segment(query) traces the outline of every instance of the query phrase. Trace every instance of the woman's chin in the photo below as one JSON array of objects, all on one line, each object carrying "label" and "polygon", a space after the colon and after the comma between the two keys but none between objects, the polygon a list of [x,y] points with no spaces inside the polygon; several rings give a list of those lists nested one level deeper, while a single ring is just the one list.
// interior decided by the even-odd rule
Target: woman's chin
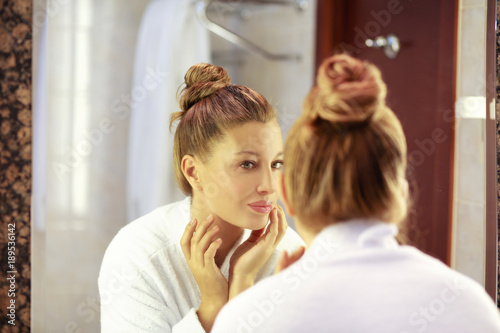
[{"label": "woman's chin", "polygon": [[259,230],[263,228],[265,228],[268,223],[269,220],[268,217],[257,219],[251,219],[247,224],[246,229],[255,230]]}]

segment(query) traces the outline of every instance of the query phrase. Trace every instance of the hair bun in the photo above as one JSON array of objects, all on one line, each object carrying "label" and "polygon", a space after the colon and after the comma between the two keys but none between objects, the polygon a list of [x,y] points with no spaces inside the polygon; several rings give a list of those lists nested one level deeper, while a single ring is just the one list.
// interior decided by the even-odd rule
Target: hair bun
[{"label": "hair bun", "polygon": [[321,104],[313,108],[316,116],[332,122],[345,123],[355,123],[364,122],[370,119],[379,106],[385,104],[386,91],[386,87],[381,77],[380,71],[374,66],[366,62],[351,57],[346,55],[334,55],[323,62],[319,69],[317,79],[317,92],[316,101]]},{"label": "hair bun", "polygon": [[203,63],[199,63],[190,67],[184,77],[185,85],[180,94],[179,100],[179,104],[182,111],[186,111],[192,106],[202,99],[211,95],[221,89],[231,84],[231,80],[225,69],[219,66]]}]

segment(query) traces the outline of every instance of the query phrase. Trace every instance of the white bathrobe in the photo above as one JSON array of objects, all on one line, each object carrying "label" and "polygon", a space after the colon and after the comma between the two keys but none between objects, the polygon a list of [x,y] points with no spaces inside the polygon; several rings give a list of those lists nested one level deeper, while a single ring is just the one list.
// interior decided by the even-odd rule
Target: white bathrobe
[{"label": "white bathrobe", "polygon": [[394,225],[371,221],[352,221],[328,227],[318,234],[305,254],[299,261],[280,273],[260,282],[231,301],[220,311],[211,333],[247,333],[251,332],[288,333],[320,332],[377,333],[411,333],[415,332],[436,333],[458,333],[462,332],[481,333],[500,332],[500,320],[497,308],[481,286],[471,279],[451,269],[439,261],[410,246],[399,246],[393,237],[398,230]]},{"label": "white bathrobe", "polygon": [[[162,332],[196,333],[204,331],[197,316],[196,311],[201,302],[199,289],[183,255],[180,245],[180,239],[190,218],[190,197],[182,201],[161,207],[129,224],[116,235],[105,253],[98,281],[101,300],[101,332],[106,333],[117,332],[121,333]],[[303,243],[299,236],[289,227],[284,237],[271,257],[258,273],[256,281],[272,274],[282,250],[293,251]],[[250,235],[250,231],[246,230],[229,253],[221,267],[221,271],[227,279],[229,270],[229,260],[236,247]]]}]

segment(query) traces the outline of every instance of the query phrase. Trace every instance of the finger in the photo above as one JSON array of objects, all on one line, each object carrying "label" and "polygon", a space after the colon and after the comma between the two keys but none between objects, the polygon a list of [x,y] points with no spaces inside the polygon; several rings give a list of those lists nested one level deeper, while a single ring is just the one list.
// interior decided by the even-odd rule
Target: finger
[{"label": "finger", "polygon": [[286,268],[287,266],[288,268],[288,263],[289,259],[288,258],[288,254],[286,250],[284,251],[283,251],[278,260],[277,265],[274,272],[275,274],[280,272]]},{"label": "finger", "polygon": [[273,209],[270,214],[270,222],[267,227],[265,232],[259,241],[262,245],[273,247],[275,247],[276,242],[276,238],[278,234],[278,221],[276,208],[273,208]]},{"label": "finger", "polygon": [[281,206],[277,205],[278,227],[278,235],[276,239],[276,243],[279,243],[284,236],[288,227],[288,225],[286,221],[286,217],[284,211]]},{"label": "finger", "polygon": [[301,246],[293,252],[289,258],[289,262],[288,265],[290,265],[294,263],[302,257],[302,256],[305,252],[305,247],[303,246]]},{"label": "finger", "polygon": [[204,258],[204,256],[207,250],[211,244],[215,239],[215,237],[219,231],[219,227],[216,225],[212,225],[207,231],[203,237],[197,245],[195,255],[199,261],[205,263]]},{"label": "finger", "polygon": [[272,209],[269,215],[269,222],[265,228],[265,230],[264,235],[266,236],[271,232],[271,228],[277,223],[276,210],[276,208],[272,208]]},{"label": "finger", "polygon": [[205,234],[208,228],[213,224],[214,220],[213,216],[209,215],[205,220],[198,224],[191,242],[192,248],[198,244]]},{"label": "finger", "polygon": [[217,239],[213,241],[205,252],[204,255],[204,259],[205,265],[212,263],[215,265],[215,260],[214,258],[217,251],[222,243],[222,239],[221,238],[217,238]]},{"label": "finger", "polygon": [[279,219],[278,212],[277,208],[274,208],[271,214],[270,222],[271,222],[268,227],[268,230],[266,231],[269,236],[269,238],[273,239],[273,242],[275,242],[277,235],[278,237],[279,225]]},{"label": "finger", "polygon": [[197,219],[192,219],[187,225],[181,239],[180,243],[182,251],[186,259],[189,260],[191,259],[191,240],[197,223]]}]

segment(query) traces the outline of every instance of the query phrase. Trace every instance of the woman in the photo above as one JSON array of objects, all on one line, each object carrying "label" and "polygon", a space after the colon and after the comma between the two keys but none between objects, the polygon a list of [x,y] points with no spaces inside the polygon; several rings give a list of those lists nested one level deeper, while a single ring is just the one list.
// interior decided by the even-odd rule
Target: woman
[{"label": "woman", "polygon": [[405,178],[406,158],[406,144],[401,124],[385,103],[386,87],[377,68],[372,65],[345,55],[335,55],[324,61],[318,70],[317,83],[305,100],[303,114],[290,131],[285,148],[285,169],[281,186],[282,198],[289,213],[296,216],[296,228],[308,245],[308,250],[301,258],[280,273],[267,279],[228,303],[219,313],[212,332],[385,332],[500,332],[500,321],[497,309],[482,287],[471,279],[450,269],[439,261],[410,246],[400,246],[395,239],[398,224],[405,218],[407,209],[408,186]]},{"label": "woman", "polygon": [[101,324],[103,332],[200,332],[209,331],[219,310],[227,301],[252,285],[255,281],[272,274],[277,264],[279,252],[293,249],[303,243],[297,234],[287,228],[284,212],[277,204],[277,177],[281,172],[283,149],[281,134],[274,111],[262,95],[246,87],[232,84],[224,68],[207,64],[197,64],[189,69],[185,76],[185,88],[181,91],[180,104],[182,111],[172,114],[170,125],[179,120],[174,141],[174,163],[178,184],[187,196],[185,200],[162,207],[124,227],[113,240],[106,251],[99,278],[101,301]]}]

